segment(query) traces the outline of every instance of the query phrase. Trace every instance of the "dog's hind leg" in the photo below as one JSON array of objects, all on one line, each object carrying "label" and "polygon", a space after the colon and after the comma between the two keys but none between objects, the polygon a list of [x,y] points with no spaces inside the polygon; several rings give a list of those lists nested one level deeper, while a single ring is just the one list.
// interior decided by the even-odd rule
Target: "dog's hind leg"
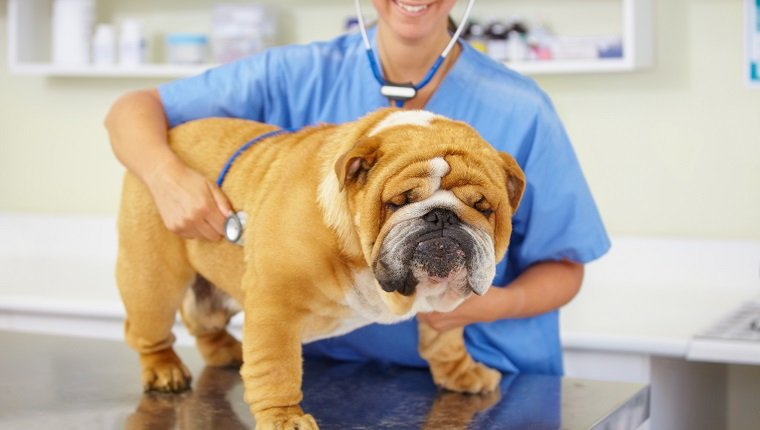
[{"label": "dog's hind leg", "polygon": [[125,336],[127,344],[139,353],[142,367],[142,383],[145,391],[155,390],[169,392],[182,391],[190,387],[190,374],[172,348],[175,338],[171,331],[176,319],[176,314],[185,291],[192,278],[192,272],[171,267],[166,267],[162,270],[155,266],[165,266],[155,260],[148,267],[135,263],[134,259],[124,256],[120,253],[117,264],[117,281],[122,299],[126,309]]},{"label": "dog's hind leg", "polygon": [[116,269],[116,279],[120,294],[126,310],[125,335],[127,344],[139,353],[142,366],[142,381],[145,391],[181,391],[190,387],[190,374],[172,348],[174,340],[172,330],[181,301],[195,274],[188,261],[182,239],[165,228],[147,188],[136,177],[128,173],[125,177],[122,201],[118,219],[119,245]]},{"label": "dog's hind leg", "polygon": [[180,309],[182,318],[190,333],[196,337],[197,346],[206,364],[215,367],[225,367],[230,366],[239,367],[242,363],[242,352],[241,343],[226,330],[228,324],[232,316],[240,311],[240,306],[228,295],[201,276],[197,276],[191,288],[187,291]]}]

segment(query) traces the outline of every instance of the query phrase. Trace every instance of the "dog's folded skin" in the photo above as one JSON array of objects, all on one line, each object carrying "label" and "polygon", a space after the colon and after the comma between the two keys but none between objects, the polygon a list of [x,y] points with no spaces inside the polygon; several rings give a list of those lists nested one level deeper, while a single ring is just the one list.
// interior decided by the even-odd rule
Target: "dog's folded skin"
[{"label": "dog's folded skin", "polygon": [[[189,387],[190,374],[173,351],[171,329],[178,309],[208,365],[240,365],[247,401],[259,428],[318,428],[313,418],[301,410],[301,343],[342,334],[373,322],[394,323],[422,311],[451,311],[472,293],[483,294],[490,285],[496,261],[505,253],[511,231],[511,217],[520,201],[525,179],[512,157],[494,150],[468,126],[425,112],[387,109],[340,126],[324,125],[266,139],[247,150],[234,163],[222,188],[236,209],[248,213],[244,248],[229,243],[181,239],[164,227],[147,188],[133,175],[126,174],[119,220],[118,286],[127,311],[126,342],[140,353],[145,390],[180,391]],[[265,124],[235,119],[206,119],[185,124],[170,131],[171,148],[190,166],[213,180],[232,153],[247,141],[274,128]],[[474,393],[494,390],[501,375],[473,361],[466,351],[461,330],[439,333],[421,324],[420,354],[429,361],[435,382],[451,390]],[[245,312],[242,345],[225,331],[228,320],[242,308]]]}]

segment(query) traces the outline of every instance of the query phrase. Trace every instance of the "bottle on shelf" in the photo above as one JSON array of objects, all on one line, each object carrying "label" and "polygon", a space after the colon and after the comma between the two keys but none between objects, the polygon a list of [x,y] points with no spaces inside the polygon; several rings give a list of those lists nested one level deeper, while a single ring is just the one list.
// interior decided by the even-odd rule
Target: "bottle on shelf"
[{"label": "bottle on shelf", "polygon": [[168,63],[178,65],[196,65],[201,64],[207,61],[208,42],[208,38],[205,34],[199,33],[172,33],[166,36],[167,55]]},{"label": "bottle on shelf", "polygon": [[55,65],[83,65],[90,63],[90,44],[94,19],[94,0],[55,0],[52,5],[52,60]]},{"label": "bottle on shelf", "polygon": [[273,45],[277,32],[277,21],[274,11],[270,8],[263,5],[251,4],[219,4],[214,7],[212,15],[211,45],[214,62],[225,63],[254,54]]},{"label": "bottle on shelf", "polygon": [[464,39],[475,49],[486,54],[487,50],[487,43],[486,30],[484,26],[478,22],[472,21],[468,25],[465,31]]},{"label": "bottle on shelf", "polygon": [[359,21],[357,17],[353,16],[352,16],[345,19],[344,24],[343,31],[346,33],[351,33],[357,31],[359,31]]},{"label": "bottle on shelf", "polygon": [[487,41],[486,45],[487,49],[487,54],[494,59],[498,61],[506,61],[508,56],[508,29],[507,25],[500,21],[495,21],[489,25],[486,33],[487,37]]},{"label": "bottle on shelf", "polygon": [[145,64],[147,59],[147,42],[142,21],[130,19],[122,22],[119,43],[119,64],[123,66],[133,67]]},{"label": "bottle on shelf", "polygon": [[551,48],[553,36],[551,32],[543,25],[539,23],[531,26],[527,35],[527,41],[530,51],[530,56],[531,60],[536,60],[543,61],[552,59],[552,53]]},{"label": "bottle on shelf", "polygon": [[92,43],[92,63],[96,66],[113,66],[116,62],[116,38],[115,29],[112,24],[98,24],[95,30]]},{"label": "bottle on shelf", "polygon": [[507,61],[516,62],[525,61],[529,59],[529,49],[524,37],[518,30],[510,30],[508,34],[507,43]]}]

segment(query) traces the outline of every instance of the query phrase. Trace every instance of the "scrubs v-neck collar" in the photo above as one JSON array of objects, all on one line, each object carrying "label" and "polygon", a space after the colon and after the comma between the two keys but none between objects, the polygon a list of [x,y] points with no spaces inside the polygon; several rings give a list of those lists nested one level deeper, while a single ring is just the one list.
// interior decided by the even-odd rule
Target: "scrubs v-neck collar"
[{"label": "scrubs v-neck collar", "polygon": [[[461,40],[457,42],[460,48],[459,54],[440,82],[438,87],[433,93],[428,101],[421,109],[443,114],[451,111],[451,104],[460,98],[453,94],[447,94],[453,91],[456,86],[451,84],[450,81],[461,81],[463,66],[460,66],[464,59],[465,55],[470,56],[472,48]],[[379,51],[377,41],[377,26],[373,26],[367,30],[373,55],[379,67],[382,67],[382,63],[379,57]],[[393,105],[390,100],[380,94],[380,85],[374,77],[368,59],[365,58],[366,67],[368,70],[368,78],[375,83],[376,90],[375,93],[382,107]],[[438,73],[443,73],[445,70],[439,70]]]}]

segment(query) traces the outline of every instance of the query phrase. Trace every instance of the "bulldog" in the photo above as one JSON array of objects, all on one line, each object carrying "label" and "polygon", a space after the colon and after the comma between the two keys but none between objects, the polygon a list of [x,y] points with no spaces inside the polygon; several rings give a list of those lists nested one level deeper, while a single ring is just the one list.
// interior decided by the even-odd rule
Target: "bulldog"
[{"label": "bulldog", "polygon": [[[139,353],[144,390],[175,392],[190,388],[191,375],[173,349],[172,327],[178,310],[206,363],[211,366],[241,365],[245,399],[260,429],[317,429],[315,419],[301,409],[302,343],[343,334],[371,323],[392,323],[413,317],[418,312],[451,311],[472,294],[485,294],[495,273],[495,264],[506,252],[511,232],[511,218],[519,204],[525,184],[524,174],[510,155],[497,151],[468,125],[429,112],[383,109],[344,125],[319,125],[262,139],[232,162],[222,188],[235,208],[248,214],[242,246],[223,241],[185,240],[165,228],[147,187],[134,175],[126,173],[118,219],[119,243],[116,273],[119,290],[126,309],[125,335],[127,343]],[[245,120],[213,118],[188,122],[169,131],[170,146],[188,165],[213,180],[234,153],[252,139],[274,130],[274,126]],[[465,348],[462,329],[439,332],[420,322],[419,352],[429,363],[434,381],[445,389],[473,394],[495,390],[501,374],[473,360]],[[242,344],[226,330],[231,315],[244,310]]]}]

